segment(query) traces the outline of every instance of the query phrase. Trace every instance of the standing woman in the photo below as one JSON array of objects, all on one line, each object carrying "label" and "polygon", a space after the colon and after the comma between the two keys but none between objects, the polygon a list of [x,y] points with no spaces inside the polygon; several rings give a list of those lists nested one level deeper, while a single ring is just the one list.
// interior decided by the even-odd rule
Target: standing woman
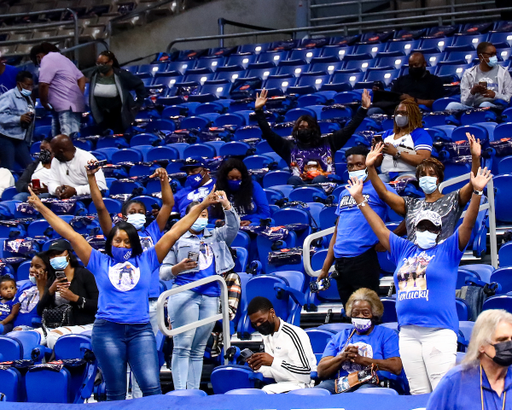
[{"label": "standing woman", "polygon": [[[240,226],[246,226],[255,223],[259,224],[260,219],[270,218],[270,209],[266,195],[261,185],[252,179],[245,164],[241,160],[234,158],[229,158],[223,162],[216,174],[216,185],[219,190],[226,192],[229,200],[235,208],[241,220]],[[214,218],[222,218],[223,214],[217,205],[212,213]]]},{"label": "standing woman", "polygon": [[106,255],[101,253],[91,247],[89,243],[68,224],[44,205],[37,196],[31,192],[28,202],[40,212],[58,234],[69,241],[77,255],[90,271],[94,273],[99,291],[98,310],[92,333],[92,345],[106,382],[107,400],[124,400],[126,396],[127,382],[126,376],[127,364],[129,363],[144,396],[160,394],[159,369],[155,337],[149,322],[148,294],[150,287],[151,275],[162,262],[169,250],[180,237],[190,228],[202,211],[216,200],[216,196],[213,192],[199,205],[177,223],[157,243],[153,248],[143,253],[136,229],[129,223],[121,222],[110,231],[105,246]]},{"label": "standing woman", "polygon": [[[110,51],[104,51],[99,54],[96,62],[97,68],[90,80],[89,105],[95,122],[103,129],[111,129],[116,133],[123,133],[130,126],[148,94],[141,79],[127,71],[121,69],[115,55]],[[134,91],[136,95],[136,101],[132,96],[131,91]]]},{"label": "standing woman", "polygon": [[395,286],[397,290],[396,307],[400,329],[399,340],[400,355],[406,375],[409,381],[411,394],[425,394],[433,391],[443,376],[456,362],[458,324],[455,295],[458,266],[468,243],[478,214],[481,196],[486,185],[492,177],[490,171],[478,169],[477,177],[471,172],[471,182],[474,189],[471,200],[462,223],[452,236],[441,242],[439,238],[442,226],[441,217],[435,212],[428,210],[420,212],[415,219],[416,233],[416,244],[400,237],[390,231],[379,216],[372,209],[362,194],[362,180],[352,178],[347,188],[384,248],[390,252],[392,259],[397,266],[394,276]]}]

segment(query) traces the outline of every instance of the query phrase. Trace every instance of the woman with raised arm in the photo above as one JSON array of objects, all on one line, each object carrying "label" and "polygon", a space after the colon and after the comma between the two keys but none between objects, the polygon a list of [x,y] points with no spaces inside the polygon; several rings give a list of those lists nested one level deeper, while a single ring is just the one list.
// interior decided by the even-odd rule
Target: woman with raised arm
[{"label": "woman with raised arm", "polygon": [[74,231],[71,226],[48,209],[32,191],[28,202],[36,208],[58,234],[69,241],[77,255],[87,268],[94,274],[99,291],[98,310],[92,333],[92,344],[106,383],[107,400],[123,400],[126,396],[126,371],[128,362],[145,396],[160,394],[159,369],[155,338],[149,322],[148,307],[148,295],[152,274],[158,275],[157,267],[162,263],[169,250],[174,244],[194,223],[204,209],[216,202],[216,195],[213,191],[201,204],[193,208],[190,213],[177,222],[149,251],[143,252],[137,232],[133,225],[125,222],[120,223],[110,230],[105,247],[106,255],[93,249],[83,236]]},{"label": "woman with raised arm", "polygon": [[388,229],[382,220],[369,205],[362,193],[362,181],[352,178],[347,188],[382,245],[388,250],[397,267],[393,278],[397,290],[396,307],[400,331],[399,338],[400,354],[410,386],[411,394],[421,394],[430,393],[437,385],[444,374],[455,364],[457,347],[458,320],[455,297],[456,283],[459,264],[470,238],[478,213],[481,196],[485,187],[492,176],[487,169],[479,169],[476,176],[471,172],[471,182],[474,190],[463,222],[454,233],[444,241],[440,241],[442,222],[440,215],[430,210],[421,211],[415,218],[416,236],[415,243],[399,237]]},{"label": "woman with raised arm", "polygon": [[[460,189],[444,195],[439,191],[439,185],[444,181],[444,165],[435,158],[424,159],[416,168],[416,177],[422,190],[425,194],[425,198],[402,197],[388,190],[386,186],[378,176],[376,168],[381,158],[384,147],[383,143],[377,143],[371,150],[366,159],[366,164],[369,178],[375,190],[381,199],[394,211],[398,214],[405,217],[405,225],[407,232],[407,239],[413,243],[415,239],[415,228],[414,221],[419,212],[430,209],[440,215],[442,222],[442,228],[440,236],[441,241],[452,235],[461,215],[472,195],[473,187],[470,181]],[[476,175],[480,165],[481,146],[479,140],[469,133],[467,133],[472,159],[472,172]]]},{"label": "woman with raised arm", "polygon": [[[362,91],[362,104],[348,125],[342,129],[322,138],[320,127],[316,119],[308,115],[301,116],[296,121],[292,131],[293,140],[289,140],[278,135],[271,129],[264,115],[263,108],[267,100],[268,91],[263,89],[256,99],[255,106],[256,119],[262,132],[262,138],[268,141],[271,148],[292,168],[293,176],[289,178],[288,184],[297,185],[303,185],[307,183],[319,183],[329,181],[324,174],[334,174],[334,154],[345,145],[367,114],[367,110],[371,103],[371,98],[367,90]],[[307,172],[310,167],[314,168],[313,172]]]}]

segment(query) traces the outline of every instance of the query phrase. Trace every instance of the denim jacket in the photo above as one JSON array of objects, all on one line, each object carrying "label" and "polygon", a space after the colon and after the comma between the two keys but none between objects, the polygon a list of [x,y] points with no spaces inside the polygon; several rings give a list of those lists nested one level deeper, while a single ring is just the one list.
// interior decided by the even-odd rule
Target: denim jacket
[{"label": "denim jacket", "polygon": [[[213,251],[215,259],[215,270],[217,274],[222,274],[231,270],[235,265],[228,246],[232,243],[236,236],[240,227],[240,219],[232,205],[230,209],[225,211],[225,226],[211,230],[207,229],[204,230],[202,241],[210,246]],[[175,265],[188,257],[189,252],[194,252],[199,253],[201,240],[199,237],[189,231],[187,231],[175,244],[166,256],[160,269],[160,279],[167,280],[174,278],[171,268]],[[198,272],[198,268],[193,269],[181,272],[180,274],[184,274]]]},{"label": "denim jacket", "polygon": [[22,129],[20,119],[21,115],[26,114],[29,110],[29,100],[21,94],[17,87],[15,87],[0,96],[0,134],[13,139],[20,140],[24,140],[29,143],[31,142],[34,126],[34,122],[33,120],[27,129]]}]

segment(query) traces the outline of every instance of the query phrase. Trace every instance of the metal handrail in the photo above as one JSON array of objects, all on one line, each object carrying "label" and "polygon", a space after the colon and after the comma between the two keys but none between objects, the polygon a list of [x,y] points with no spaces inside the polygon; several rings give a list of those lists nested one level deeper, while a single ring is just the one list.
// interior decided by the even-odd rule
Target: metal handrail
[{"label": "metal handrail", "polygon": [[[175,288],[164,292],[159,297],[157,303],[157,317],[159,329],[165,336],[170,337],[202,326],[222,319],[224,339],[224,352],[230,348],[230,326],[228,298],[228,289],[223,277],[217,275],[213,275]],[[210,283],[218,281],[221,288],[221,297],[220,295],[222,313],[217,314],[201,320],[170,330],[166,327],[164,310],[165,302],[169,297],[178,293]],[[228,359],[225,357],[225,364],[228,364]]]},{"label": "metal handrail", "polygon": [[[335,230],[335,226],[324,230],[316,232],[306,237],[304,241],[303,248],[303,259],[305,271],[310,277],[318,277],[321,271],[313,271],[311,264],[311,243],[316,239],[332,234]],[[330,271],[334,270],[334,266],[330,267]]]},{"label": "metal handrail", "polygon": [[157,3],[151,4],[146,7],[147,8],[137,10],[137,9],[133,10],[130,12],[124,15],[116,17],[110,20],[111,24],[113,21],[113,23],[124,20],[132,18],[140,15],[148,11],[159,7],[166,4],[170,3],[175,0],[164,0]]},{"label": "metal handrail", "polygon": [[[254,30],[267,31],[276,30],[271,28],[253,25],[245,23],[239,22],[234,21],[222,18],[218,18],[218,23],[219,35],[221,35],[225,34],[224,29],[227,24],[237,27],[250,29]],[[224,39],[220,39],[219,41],[219,45],[220,47],[224,47]]]}]

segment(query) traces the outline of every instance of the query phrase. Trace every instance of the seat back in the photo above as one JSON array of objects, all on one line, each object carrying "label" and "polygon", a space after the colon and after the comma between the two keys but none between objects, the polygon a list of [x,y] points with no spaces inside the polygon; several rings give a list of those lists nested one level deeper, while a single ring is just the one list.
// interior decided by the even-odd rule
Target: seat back
[{"label": "seat back", "polygon": [[34,331],[13,331],[9,333],[8,332],[7,337],[17,341],[22,347],[23,359],[30,360],[31,356],[32,349],[40,345],[41,341],[41,335]]},{"label": "seat back", "polygon": [[311,343],[312,348],[318,363],[322,357],[323,353],[329,341],[334,335],[334,333],[326,330],[314,328],[309,328],[311,329],[306,329],[306,333],[307,333]]},{"label": "seat back", "polygon": [[503,309],[512,314],[512,295],[501,295],[499,296],[494,296],[489,298],[484,301],[482,310],[495,309]]},{"label": "seat back", "polygon": [[23,359],[23,353],[24,353],[22,344],[18,341],[9,337],[5,336],[0,336],[0,361],[10,361]]},{"label": "seat back", "polygon": [[224,394],[232,390],[238,389],[253,388],[255,387],[254,373],[248,366],[234,365],[218,366],[212,372],[210,377],[214,394]]},{"label": "seat back", "polygon": [[26,393],[22,377],[20,373],[17,369],[13,368],[9,368],[5,370],[0,370],[0,390],[5,396],[5,401],[10,402],[20,402],[25,401],[25,397]]},{"label": "seat back", "polygon": [[[27,394],[27,402],[44,403],[71,403],[71,398],[70,381],[71,377],[69,372],[65,367],[58,372],[49,370],[37,371],[30,371],[26,374],[25,379]],[[51,385],[51,391],[49,389]]]},{"label": "seat back", "polygon": [[[507,293],[512,291],[512,267],[504,267],[494,271],[491,275],[490,280],[492,282],[496,282],[500,284],[502,288],[500,293]],[[501,265],[501,258],[500,263]]]}]

